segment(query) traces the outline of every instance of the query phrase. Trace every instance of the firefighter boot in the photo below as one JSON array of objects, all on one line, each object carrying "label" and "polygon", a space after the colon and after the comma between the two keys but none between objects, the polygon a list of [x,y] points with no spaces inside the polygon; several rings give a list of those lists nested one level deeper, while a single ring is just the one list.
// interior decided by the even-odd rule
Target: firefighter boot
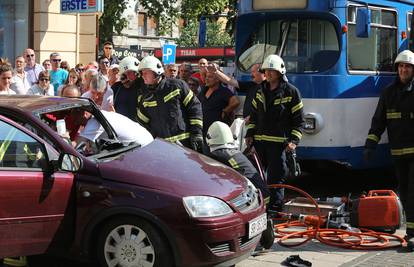
[{"label": "firefighter boot", "polygon": [[405,252],[414,252],[414,235],[407,234],[404,238],[407,243],[407,245],[404,249]]},{"label": "firefighter boot", "polygon": [[267,228],[266,230],[262,232],[262,235],[260,241],[260,245],[265,249],[270,249],[272,246],[274,242],[275,237],[274,232],[274,228],[272,219],[268,219],[267,222]]}]

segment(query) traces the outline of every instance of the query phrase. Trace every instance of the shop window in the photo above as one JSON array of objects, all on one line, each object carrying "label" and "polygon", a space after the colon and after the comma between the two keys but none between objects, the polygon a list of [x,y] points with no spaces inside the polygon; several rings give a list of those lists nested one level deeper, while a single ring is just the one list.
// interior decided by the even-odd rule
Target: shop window
[{"label": "shop window", "polygon": [[12,62],[17,55],[21,55],[25,49],[29,46],[29,23],[29,0],[1,0],[0,9],[0,56],[9,58]]}]

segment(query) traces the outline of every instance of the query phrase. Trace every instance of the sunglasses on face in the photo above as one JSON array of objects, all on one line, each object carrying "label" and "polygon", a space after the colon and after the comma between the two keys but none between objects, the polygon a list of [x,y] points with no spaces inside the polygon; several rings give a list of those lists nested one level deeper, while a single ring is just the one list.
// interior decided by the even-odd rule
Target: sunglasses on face
[{"label": "sunglasses on face", "polygon": [[34,57],[36,55],[32,54],[30,54],[26,55],[27,58]]},{"label": "sunglasses on face", "polygon": [[84,68],[77,68],[76,71],[77,72],[79,73],[84,71]]},{"label": "sunglasses on face", "polygon": [[49,79],[47,78],[40,78],[39,81],[49,81]]},{"label": "sunglasses on face", "polygon": [[112,50],[112,47],[104,47],[104,49]]},{"label": "sunglasses on face", "polygon": [[53,59],[50,61],[55,62],[61,62],[61,59]]}]

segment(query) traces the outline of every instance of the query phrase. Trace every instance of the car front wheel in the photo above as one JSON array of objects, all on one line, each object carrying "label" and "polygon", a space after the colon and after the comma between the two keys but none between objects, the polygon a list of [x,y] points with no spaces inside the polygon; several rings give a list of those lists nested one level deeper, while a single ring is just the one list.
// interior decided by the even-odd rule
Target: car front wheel
[{"label": "car front wheel", "polygon": [[148,222],[135,217],[122,217],[110,221],[103,227],[98,240],[98,259],[101,266],[116,267],[127,267],[144,266],[148,267],[171,266],[170,254],[164,240],[158,231]]}]

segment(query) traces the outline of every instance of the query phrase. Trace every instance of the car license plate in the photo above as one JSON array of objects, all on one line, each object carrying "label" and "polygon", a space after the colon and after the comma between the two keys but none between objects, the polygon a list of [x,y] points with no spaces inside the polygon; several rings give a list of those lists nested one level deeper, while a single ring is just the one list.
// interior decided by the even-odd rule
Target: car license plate
[{"label": "car license plate", "polygon": [[263,232],[267,227],[267,217],[266,213],[265,213],[260,216],[250,221],[249,222],[248,228],[249,232],[249,239]]}]

